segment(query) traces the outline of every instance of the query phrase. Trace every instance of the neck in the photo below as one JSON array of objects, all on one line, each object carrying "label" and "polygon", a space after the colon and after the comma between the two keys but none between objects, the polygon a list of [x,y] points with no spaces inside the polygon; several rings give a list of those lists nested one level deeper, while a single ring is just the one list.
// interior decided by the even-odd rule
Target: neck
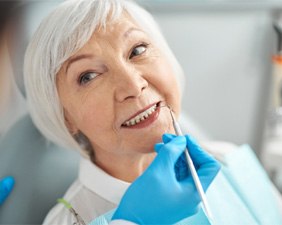
[{"label": "neck", "polygon": [[112,176],[118,179],[128,182],[132,182],[143,173],[153,160],[156,155],[155,151],[150,153],[143,153],[135,154],[134,156],[130,155],[121,155],[117,156],[112,154],[99,156],[95,155],[95,159],[94,163],[106,172]]}]

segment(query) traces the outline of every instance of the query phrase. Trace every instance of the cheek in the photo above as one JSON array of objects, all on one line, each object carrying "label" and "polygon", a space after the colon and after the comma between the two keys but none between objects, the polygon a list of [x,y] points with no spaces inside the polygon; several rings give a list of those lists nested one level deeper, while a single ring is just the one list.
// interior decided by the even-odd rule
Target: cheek
[{"label": "cheek", "polygon": [[181,97],[180,90],[177,78],[171,66],[167,66],[171,64],[165,60],[163,60],[155,65],[154,68],[154,72],[151,76],[151,81],[152,85],[156,88],[165,99],[167,102],[173,109],[178,115],[180,108]]},{"label": "cheek", "polygon": [[69,122],[71,123],[71,129],[75,131],[79,130],[87,136],[90,142],[97,141],[99,145],[105,141],[103,137],[107,136],[111,139],[113,139],[112,135],[113,131],[114,112],[113,103],[111,100],[112,93],[108,91],[112,89],[104,85],[94,86],[90,85],[79,89],[70,85],[66,82],[58,79],[57,83],[59,94],[60,100],[64,108],[67,113]]},{"label": "cheek", "polygon": [[[89,137],[94,134],[97,129],[101,132],[105,130],[110,128],[111,121],[113,120],[113,112],[112,107],[110,103],[110,101],[106,101],[109,104],[105,104],[105,99],[107,99],[106,95],[100,94],[102,95],[91,94],[90,94],[83,96],[80,100],[76,108],[78,111],[77,116],[79,120],[79,124],[78,125],[83,132]],[[103,95],[103,98],[99,97]]]},{"label": "cheek", "polygon": [[[98,95],[99,91],[83,90],[83,92],[69,92],[62,97],[61,100],[63,104],[64,109],[67,111],[70,116],[72,122],[78,130],[82,131],[86,136],[90,138],[89,134],[90,135],[94,135],[97,133],[96,130],[100,130],[107,128],[107,122],[111,120],[110,115],[114,115],[110,112],[111,104],[104,104],[106,96],[102,93]],[[103,98],[99,97],[103,95]]]}]

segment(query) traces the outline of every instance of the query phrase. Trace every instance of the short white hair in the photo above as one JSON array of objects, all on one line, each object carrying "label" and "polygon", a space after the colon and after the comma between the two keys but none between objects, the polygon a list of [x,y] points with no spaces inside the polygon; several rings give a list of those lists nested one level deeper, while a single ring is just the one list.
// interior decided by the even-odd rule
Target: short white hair
[{"label": "short white hair", "polygon": [[181,79],[184,77],[181,67],[163,37],[158,26],[152,16],[145,10],[130,0],[67,0],[56,8],[48,17],[43,20],[34,35],[27,49],[24,64],[24,74],[28,104],[31,116],[35,124],[41,132],[45,136],[52,141],[65,147],[77,148],[82,150],[82,148],[70,133],[65,123],[64,111],[59,99],[56,83],[56,76],[63,64],[65,62],[88,42],[96,28],[100,26],[105,27],[107,22],[113,21],[119,18],[123,12],[127,12],[133,19],[150,37],[154,39],[172,64],[175,74],[177,75],[180,86],[183,90]]}]

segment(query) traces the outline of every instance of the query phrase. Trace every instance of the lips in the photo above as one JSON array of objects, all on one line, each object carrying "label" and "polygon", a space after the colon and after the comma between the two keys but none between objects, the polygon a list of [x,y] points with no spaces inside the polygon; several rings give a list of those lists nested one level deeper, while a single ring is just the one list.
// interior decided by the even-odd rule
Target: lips
[{"label": "lips", "polygon": [[147,119],[157,108],[160,104],[162,102],[156,102],[149,105],[141,110],[138,111],[128,118],[122,125],[124,127],[128,127],[137,124],[142,121]]}]

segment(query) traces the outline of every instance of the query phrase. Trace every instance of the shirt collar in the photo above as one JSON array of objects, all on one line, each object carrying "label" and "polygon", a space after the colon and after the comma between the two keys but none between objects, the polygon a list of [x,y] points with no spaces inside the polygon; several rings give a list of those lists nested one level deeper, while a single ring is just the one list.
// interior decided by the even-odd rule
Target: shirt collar
[{"label": "shirt collar", "polygon": [[108,201],[118,205],[123,195],[127,189],[129,187],[130,183],[120,180],[111,176],[105,172],[93,163],[88,159],[81,156],[79,174],[79,179],[82,183],[85,186],[89,189],[102,197]]}]

